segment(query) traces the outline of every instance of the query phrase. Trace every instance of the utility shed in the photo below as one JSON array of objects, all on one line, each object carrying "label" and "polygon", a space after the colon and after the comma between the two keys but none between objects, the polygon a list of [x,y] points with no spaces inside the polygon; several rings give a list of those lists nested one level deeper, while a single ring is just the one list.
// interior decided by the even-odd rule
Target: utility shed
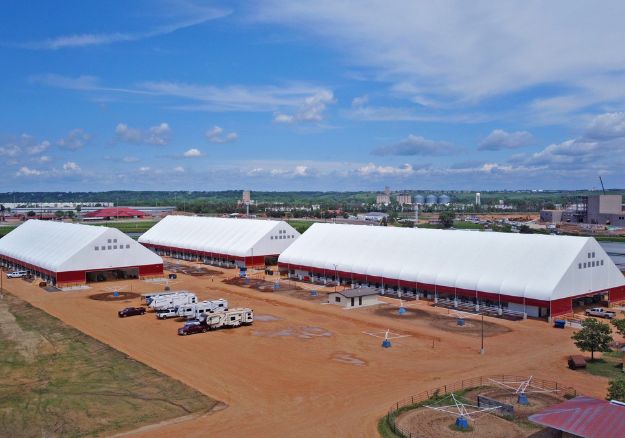
[{"label": "utility shed", "polygon": [[159,254],[187,260],[195,260],[220,266],[258,266],[275,263],[279,255],[299,237],[300,233],[287,223],[282,221],[185,216],[169,215],[157,223],[139,238],[139,242]]},{"label": "utility shed", "polygon": [[555,433],[550,436],[596,438],[621,438],[625,436],[625,406],[619,403],[596,399],[589,397],[581,396],[549,407],[528,417],[530,421],[541,426],[550,428]]},{"label": "utility shed", "polygon": [[349,308],[369,306],[382,303],[376,298],[379,293],[379,291],[375,289],[367,287],[363,287],[361,288],[355,288],[342,291],[332,292],[329,295],[329,303],[341,306],[345,308]]},{"label": "utility shed", "polygon": [[83,284],[89,282],[133,278],[145,278],[163,276],[163,263],[161,257],[150,251],[122,232],[113,228],[48,221],[28,220],[0,240],[0,260],[2,265],[10,269],[24,269],[33,275],[44,279],[60,286]]},{"label": "utility shed", "polygon": [[625,277],[594,238],[583,237],[428,229],[315,223],[279,257],[280,270],[288,271],[290,278],[319,282],[339,281],[344,284],[362,285],[416,295],[427,299],[452,301],[459,300],[487,306],[500,306],[504,309],[538,317],[554,316],[572,313],[572,299],[587,296],[611,302],[625,301]]}]

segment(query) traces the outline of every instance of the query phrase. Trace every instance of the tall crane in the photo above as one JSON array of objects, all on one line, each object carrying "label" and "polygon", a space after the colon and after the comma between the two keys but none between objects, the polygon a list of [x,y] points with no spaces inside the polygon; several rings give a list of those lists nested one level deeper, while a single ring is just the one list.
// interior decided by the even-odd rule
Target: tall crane
[{"label": "tall crane", "polygon": [[599,174],[599,177],[602,189],[604,196],[606,193],[605,189],[602,179],[602,178]]}]

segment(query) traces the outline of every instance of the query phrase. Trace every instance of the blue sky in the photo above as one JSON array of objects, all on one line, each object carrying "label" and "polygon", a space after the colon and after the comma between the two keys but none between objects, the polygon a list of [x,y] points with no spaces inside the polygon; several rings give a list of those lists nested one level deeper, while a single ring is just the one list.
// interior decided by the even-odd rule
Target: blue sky
[{"label": "blue sky", "polygon": [[117,189],[156,190],[182,189],[193,190],[249,189],[254,190],[346,190],[379,189],[387,185],[399,189],[568,189],[597,187],[600,174],[609,187],[625,187],[625,25],[625,2],[604,0],[599,7],[586,1],[436,2],[402,1],[303,1],[207,2],[183,0],[159,1],[103,1],[25,2],[9,0],[0,4],[0,82],[2,86],[0,134],[1,191],[47,190],[90,191]]}]

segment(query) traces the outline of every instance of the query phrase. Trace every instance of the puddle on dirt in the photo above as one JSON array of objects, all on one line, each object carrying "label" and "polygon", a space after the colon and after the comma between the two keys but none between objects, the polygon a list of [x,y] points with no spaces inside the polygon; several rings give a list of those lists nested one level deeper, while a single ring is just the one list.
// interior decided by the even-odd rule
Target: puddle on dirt
[{"label": "puddle on dirt", "polygon": [[280,320],[281,318],[268,314],[257,314],[254,316],[254,320],[257,321],[265,322],[276,321]]},{"label": "puddle on dirt", "polygon": [[350,353],[340,352],[336,352],[331,356],[331,360],[341,363],[346,364],[357,366],[363,366],[367,365],[367,362],[355,356]]},{"label": "puddle on dirt", "polygon": [[295,337],[303,339],[309,339],[317,337],[329,337],[333,335],[330,332],[323,328],[319,327],[314,327],[306,326],[304,327],[288,327],[278,330],[255,330],[252,332],[252,336],[270,337],[270,338],[277,337]]}]

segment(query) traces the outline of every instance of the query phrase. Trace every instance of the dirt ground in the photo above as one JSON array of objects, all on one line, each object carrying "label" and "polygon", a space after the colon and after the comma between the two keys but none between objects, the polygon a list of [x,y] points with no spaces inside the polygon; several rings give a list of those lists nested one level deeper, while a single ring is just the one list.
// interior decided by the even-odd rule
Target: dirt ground
[{"label": "dirt ground", "polygon": [[[502,374],[531,375],[573,386],[583,394],[604,398],[608,380],[567,369],[566,356],[578,352],[570,339],[571,329],[556,330],[544,321],[506,321],[488,317],[484,319],[496,332],[485,338],[485,354],[480,356],[480,338],[470,333],[476,327],[472,321],[463,333],[447,315],[448,309],[434,308],[424,302],[416,302],[413,317],[394,317],[392,304],[386,305],[391,311],[372,308],[345,310],[336,306],[277,293],[262,292],[221,282],[239,273],[233,270],[223,270],[220,277],[195,277],[180,273],[173,289],[187,289],[196,293],[200,299],[227,298],[231,307],[252,307],[257,317],[252,326],[178,338],[176,330],[182,323],[174,320],[160,321],[150,314],[118,320],[116,312],[120,307],[139,304],[138,300],[127,300],[123,303],[89,300],[88,295],[106,291],[105,285],[82,291],[49,293],[19,280],[4,281],[6,289],[84,332],[226,404],[227,409],[196,419],[137,432],[138,436],[162,437],[177,436],[230,436],[235,429],[237,435],[318,437],[323,436],[358,437],[377,437],[377,422],[395,401],[443,384],[481,375]],[[362,332],[380,332],[387,329],[408,336],[394,340],[392,348],[380,348],[382,339],[368,336]],[[164,283],[131,280],[125,289],[140,293],[162,290]],[[431,321],[452,321],[439,327]]]}]

